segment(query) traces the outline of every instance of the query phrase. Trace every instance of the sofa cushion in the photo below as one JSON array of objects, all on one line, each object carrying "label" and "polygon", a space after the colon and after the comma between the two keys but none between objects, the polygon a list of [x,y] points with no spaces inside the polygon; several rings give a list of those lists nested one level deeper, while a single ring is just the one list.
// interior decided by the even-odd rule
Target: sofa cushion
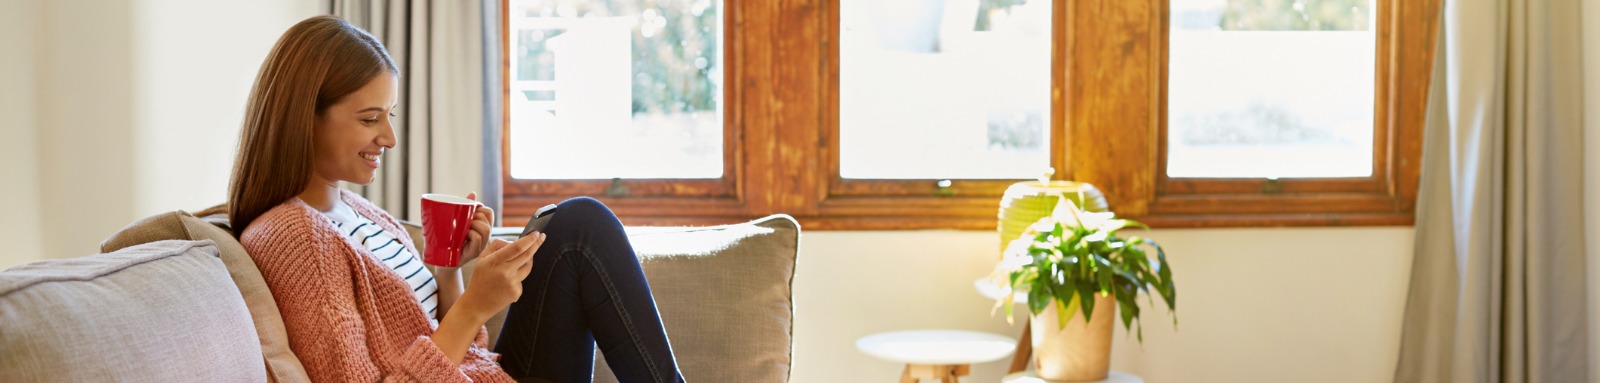
[{"label": "sofa cushion", "polygon": [[101,243],[101,252],[113,252],[131,246],[162,240],[210,240],[215,243],[238,292],[249,309],[269,377],[275,382],[303,382],[310,381],[303,367],[290,349],[286,332],[275,301],[254,263],[242,246],[228,231],[211,222],[180,211],[158,214],[133,223]]},{"label": "sofa cushion", "polygon": [[[650,227],[627,227],[630,241],[639,256],[684,379],[693,382],[787,382],[791,371],[793,314],[792,285],[799,238],[799,225],[788,215],[774,215],[743,224],[692,228]],[[617,382],[601,353],[597,352],[594,382]]]},{"label": "sofa cushion", "polygon": [[94,256],[34,262],[0,272],[0,377],[1,382],[53,381],[110,381],[143,382],[201,381],[260,382],[267,378],[249,310],[238,294],[213,241],[159,241]]}]

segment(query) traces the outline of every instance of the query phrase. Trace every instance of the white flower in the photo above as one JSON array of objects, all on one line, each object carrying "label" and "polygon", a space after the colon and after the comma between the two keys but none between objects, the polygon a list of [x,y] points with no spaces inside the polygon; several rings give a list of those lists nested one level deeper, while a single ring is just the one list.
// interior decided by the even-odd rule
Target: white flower
[{"label": "white flower", "polygon": [[1023,267],[1032,263],[1032,258],[1029,254],[1028,250],[1031,245],[1031,241],[1029,235],[1024,237],[1010,242],[1002,256],[1001,261],[997,263],[990,277],[996,281],[1000,281],[1002,285],[1008,282],[1010,273],[1019,270]]},{"label": "white flower", "polygon": [[1014,256],[1028,258],[1029,250],[1033,243],[1032,240],[1036,235],[1033,233],[1025,233],[1022,237],[1009,242],[1002,254],[1002,256],[1009,258]]},{"label": "white flower", "polygon": [[1115,216],[1112,212],[1086,212],[1080,209],[1076,203],[1064,196],[1059,196],[1057,205],[1051,215],[1054,221],[1070,227],[1093,228],[1098,228],[1113,220]]}]

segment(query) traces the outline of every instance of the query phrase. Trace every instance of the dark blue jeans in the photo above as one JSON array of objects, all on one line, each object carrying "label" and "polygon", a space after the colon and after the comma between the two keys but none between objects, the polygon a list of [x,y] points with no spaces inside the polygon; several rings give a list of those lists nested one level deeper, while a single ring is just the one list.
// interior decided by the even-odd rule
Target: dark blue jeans
[{"label": "dark blue jeans", "polygon": [[499,363],[513,377],[522,382],[588,382],[592,380],[594,348],[597,344],[620,382],[683,382],[647,281],[621,224],[608,208],[594,198],[580,197],[561,202],[545,231],[547,240],[535,253],[531,272],[524,281],[521,298],[511,305],[494,351],[502,355]]}]

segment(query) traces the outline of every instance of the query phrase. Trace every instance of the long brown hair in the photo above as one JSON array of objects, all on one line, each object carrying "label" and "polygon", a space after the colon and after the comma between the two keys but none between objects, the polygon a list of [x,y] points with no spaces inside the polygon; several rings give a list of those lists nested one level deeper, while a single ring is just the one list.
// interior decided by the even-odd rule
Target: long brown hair
[{"label": "long brown hair", "polygon": [[234,235],[239,237],[252,221],[273,207],[298,195],[304,190],[312,174],[313,146],[313,127],[318,114],[383,73],[398,74],[397,67],[381,43],[368,33],[337,17],[318,15],[295,24],[280,37],[262,65],[248,100],[229,191],[229,215]]}]

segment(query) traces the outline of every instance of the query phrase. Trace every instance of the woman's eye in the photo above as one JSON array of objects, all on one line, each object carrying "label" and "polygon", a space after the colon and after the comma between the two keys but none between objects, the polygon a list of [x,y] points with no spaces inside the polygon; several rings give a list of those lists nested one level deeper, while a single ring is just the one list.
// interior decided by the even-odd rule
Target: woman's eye
[{"label": "woman's eye", "polygon": [[377,123],[379,121],[376,119],[364,119],[366,120],[362,120],[362,123],[366,125],[372,125]]}]

